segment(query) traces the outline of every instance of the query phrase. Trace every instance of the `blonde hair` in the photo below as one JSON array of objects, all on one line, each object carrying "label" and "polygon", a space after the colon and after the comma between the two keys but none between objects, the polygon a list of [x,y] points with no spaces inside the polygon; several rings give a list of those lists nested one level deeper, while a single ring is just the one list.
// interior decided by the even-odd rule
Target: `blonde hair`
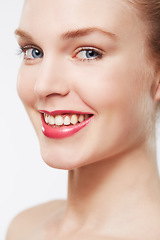
[{"label": "blonde hair", "polygon": [[148,27],[148,38],[147,43],[149,47],[149,53],[151,57],[152,57],[159,69],[160,65],[160,0],[128,0],[131,5],[136,8],[138,14],[142,20],[147,22],[146,23]]}]

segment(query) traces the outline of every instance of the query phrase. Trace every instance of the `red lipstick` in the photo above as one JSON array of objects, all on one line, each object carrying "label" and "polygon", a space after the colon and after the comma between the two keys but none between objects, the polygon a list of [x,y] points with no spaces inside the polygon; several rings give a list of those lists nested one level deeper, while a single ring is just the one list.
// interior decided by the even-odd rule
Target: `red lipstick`
[{"label": "red lipstick", "polygon": [[[65,111],[62,110],[58,111],[50,112],[44,111],[40,111],[42,114],[42,118],[41,116],[42,122],[42,131],[45,136],[49,138],[59,139],[69,137],[73,135],[82,129],[87,125],[89,124],[93,117],[93,114],[81,112],[73,111]],[[57,127],[49,125],[45,122],[44,115],[44,113],[53,116],[60,115],[75,114],[80,115],[78,114],[83,114],[83,115],[87,114],[91,115],[89,118],[80,123],[78,123],[74,125],[64,126],[64,125]]]}]

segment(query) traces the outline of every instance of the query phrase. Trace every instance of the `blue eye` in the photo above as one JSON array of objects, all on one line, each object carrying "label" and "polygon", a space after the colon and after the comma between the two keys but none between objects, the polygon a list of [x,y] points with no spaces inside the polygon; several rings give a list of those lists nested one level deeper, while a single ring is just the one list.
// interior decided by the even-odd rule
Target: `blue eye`
[{"label": "blue eye", "polygon": [[96,58],[98,55],[98,53],[93,50],[86,50],[85,54],[87,58]]},{"label": "blue eye", "polygon": [[92,48],[84,48],[77,50],[78,52],[75,57],[78,59],[83,61],[88,60],[88,61],[91,60],[97,60],[101,58],[102,58],[102,51]]},{"label": "blue eye", "polygon": [[43,54],[44,55],[42,51],[37,48],[33,47],[35,46],[28,45],[26,45],[28,46],[20,47],[20,54],[23,53],[24,57],[24,59],[29,60],[31,60],[43,58]]},{"label": "blue eye", "polygon": [[24,57],[27,59],[31,59],[42,58],[43,57],[43,53],[39,50],[35,48],[29,48],[27,49],[26,49],[24,53]]}]

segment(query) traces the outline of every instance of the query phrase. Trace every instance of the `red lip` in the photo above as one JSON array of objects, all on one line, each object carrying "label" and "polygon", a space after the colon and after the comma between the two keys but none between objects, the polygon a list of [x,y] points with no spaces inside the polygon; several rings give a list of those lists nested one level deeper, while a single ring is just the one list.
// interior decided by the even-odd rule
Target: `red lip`
[{"label": "red lip", "polygon": [[94,115],[91,113],[87,112],[83,112],[72,110],[58,110],[50,112],[45,110],[39,110],[40,113],[43,113],[54,116],[56,115],[71,114],[81,114],[86,115],[84,114]]},{"label": "red lip", "polygon": [[56,115],[70,114],[90,114],[88,113],[73,111],[69,111],[59,110],[57,111],[50,112],[44,111],[40,111],[42,114],[42,118],[41,116],[42,122],[42,131],[45,136],[51,138],[57,139],[69,137],[73,135],[79,131],[87,125],[89,124],[93,117],[93,116],[90,117],[82,122],[75,125],[65,126],[63,126],[56,128],[45,123],[44,117],[43,113],[47,113],[46,114],[55,116]]}]

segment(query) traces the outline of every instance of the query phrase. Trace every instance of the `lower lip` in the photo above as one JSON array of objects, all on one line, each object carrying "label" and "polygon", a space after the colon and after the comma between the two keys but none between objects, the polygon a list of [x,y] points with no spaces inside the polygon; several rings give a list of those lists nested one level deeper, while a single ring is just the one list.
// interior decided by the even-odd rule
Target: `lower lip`
[{"label": "lower lip", "polygon": [[75,125],[67,126],[63,126],[56,128],[53,126],[51,126],[45,123],[44,117],[42,113],[42,131],[45,136],[49,138],[52,138],[57,139],[69,137],[80,131],[82,129],[87,125],[89,124],[93,117],[93,116],[82,122]]}]

